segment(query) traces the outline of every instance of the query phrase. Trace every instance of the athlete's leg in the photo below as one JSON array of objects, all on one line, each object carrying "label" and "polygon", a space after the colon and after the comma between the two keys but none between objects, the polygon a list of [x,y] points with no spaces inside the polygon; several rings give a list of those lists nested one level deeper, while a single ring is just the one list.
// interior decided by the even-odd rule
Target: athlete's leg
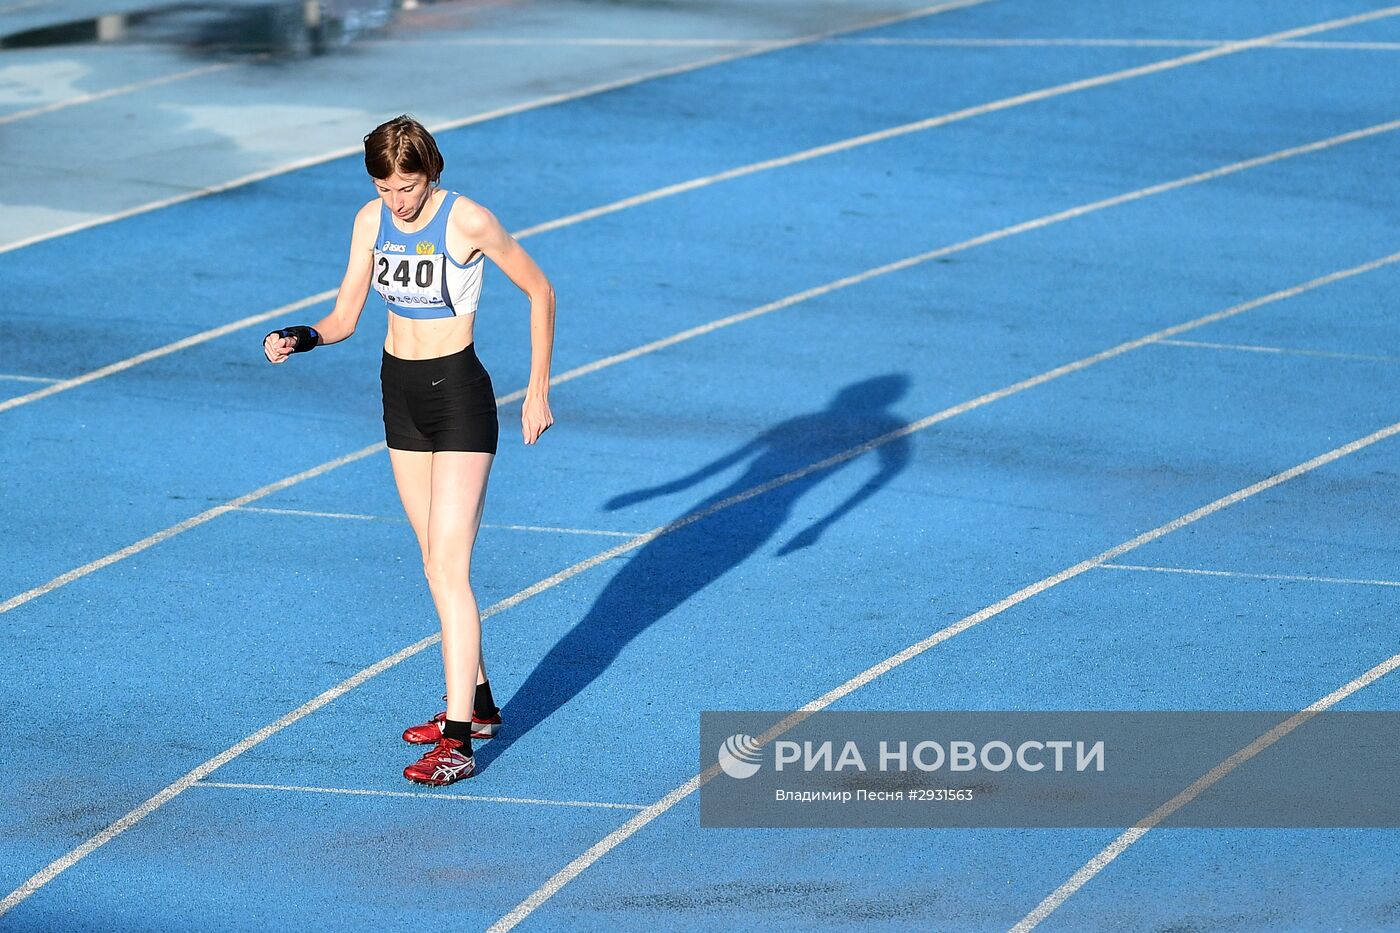
[{"label": "athlete's leg", "polygon": [[409,451],[390,448],[389,455],[397,489],[407,517],[420,546],[420,551],[426,560],[427,548],[427,530],[431,497],[431,481],[432,453],[427,451]]},{"label": "athlete's leg", "polygon": [[[425,569],[429,559],[428,530],[432,503],[432,478],[434,453],[424,451],[408,451],[389,448],[389,455],[396,484],[406,515],[418,541]],[[487,682],[483,656],[479,662],[476,684]],[[473,538],[476,533],[473,525]],[[480,517],[478,509],[477,524]]]},{"label": "athlete's leg", "polygon": [[494,458],[492,454],[460,451],[439,451],[432,454],[430,504],[426,538],[425,571],[442,626],[442,648],[448,695],[448,719],[467,722],[471,719],[476,684],[485,678],[481,660],[481,634],[479,610],[470,582],[471,555],[482,514],[490,468]]}]

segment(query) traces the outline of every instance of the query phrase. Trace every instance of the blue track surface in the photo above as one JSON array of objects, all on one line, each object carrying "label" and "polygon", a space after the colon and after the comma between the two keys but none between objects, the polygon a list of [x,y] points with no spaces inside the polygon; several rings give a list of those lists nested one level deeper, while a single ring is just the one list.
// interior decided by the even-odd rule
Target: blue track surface
[{"label": "blue track surface", "polygon": [[[485,649],[506,732],[477,751],[482,773],[449,793],[648,806],[694,776],[700,709],[794,709],[943,627],[1109,547],[1397,420],[1399,263],[1279,300],[1007,396],[718,512],[549,588],[486,622]],[[1064,219],[856,283],[580,377],[553,390],[557,426],[527,451],[508,405],[473,580],[486,607],[626,539],[504,526],[638,533],[657,527],[935,413],[1139,337],[1400,250],[1396,132],[1385,132]],[[528,239],[560,296],[555,373],[896,261],[1071,208],[1396,119],[1397,50],[1259,49],[1052,98],[713,184]],[[234,510],[5,612],[0,894],[12,890],[186,773],[347,678],[437,630],[435,616],[382,452],[260,498],[254,508],[372,516],[364,519]],[[0,916],[0,929],[425,929],[450,909],[461,928],[487,928],[637,810],[193,785]],[[29,590],[213,507],[381,440],[376,369],[384,323],[372,302],[353,341],[271,370],[259,357],[261,324],[0,414],[8,559],[0,562],[0,601]],[[777,51],[444,133],[448,183],[485,203],[516,230],[681,181],[1194,50],[1157,47],[970,47],[830,42]],[[1071,579],[908,661],[837,703],[839,709],[1301,709],[1394,654],[1400,587],[1098,569]],[[1110,831],[701,831],[693,794],[603,857],[523,920],[527,930],[992,929],[1011,927],[1117,835]],[[328,288],[341,272],[353,209],[373,194],[356,159],[344,159],[0,255],[6,373],[63,379]],[[1052,914],[1043,929],[1350,929],[1400,926],[1400,834],[1388,831],[1165,831],[1150,834]],[[1394,532],[1400,453],[1390,439],[1232,506],[1121,558],[1122,565],[1386,581],[1400,579]],[[398,731],[438,709],[440,657],[430,646],[217,768],[207,782],[411,792]],[[1001,0],[847,38],[1246,38],[1378,8],[1361,0],[1255,4]],[[529,362],[524,302],[492,269],[476,327],[477,346],[501,393],[523,385]],[[1400,16],[1311,38],[1395,42]],[[1396,709],[1400,687],[1384,678],[1341,708]],[[32,297],[36,269],[66,270]],[[37,386],[0,379],[10,398]]]}]

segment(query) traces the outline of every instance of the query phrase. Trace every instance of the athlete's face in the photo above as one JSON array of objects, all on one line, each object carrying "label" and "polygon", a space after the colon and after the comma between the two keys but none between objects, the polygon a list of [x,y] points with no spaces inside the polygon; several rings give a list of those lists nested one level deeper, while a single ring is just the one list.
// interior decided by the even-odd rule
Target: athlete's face
[{"label": "athlete's face", "polygon": [[381,198],[389,209],[399,218],[410,221],[416,218],[423,208],[432,189],[426,174],[403,175],[396,172],[386,179],[374,179],[374,183]]}]

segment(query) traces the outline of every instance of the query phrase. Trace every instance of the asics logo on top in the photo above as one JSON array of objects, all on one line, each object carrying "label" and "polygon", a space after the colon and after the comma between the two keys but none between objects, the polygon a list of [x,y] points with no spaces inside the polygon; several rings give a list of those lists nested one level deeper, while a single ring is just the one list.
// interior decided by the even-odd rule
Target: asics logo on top
[{"label": "asics logo on top", "polygon": [[386,240],[380,247],[380,252],[395,252],[397,253],[406,252],[406,246],[403,244],[393,243],[392,241]]},{"label": "asics logo on top", "polygon": [[761,761],[760,753],[761,745],[757,740],[746,734],[731,735],[721,746],[718,752],[718,762],[723,771],[732,778],[741,779],[750,777],[759,770]]}]

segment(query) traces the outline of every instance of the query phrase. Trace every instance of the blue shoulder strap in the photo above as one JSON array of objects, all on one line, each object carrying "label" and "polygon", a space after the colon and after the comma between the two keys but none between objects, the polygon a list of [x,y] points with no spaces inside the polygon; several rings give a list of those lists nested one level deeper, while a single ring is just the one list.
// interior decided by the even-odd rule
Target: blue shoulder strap
[{"label": "blue shoulder strap", "polygon": [[441,243],[444,253],[446,252],[446,232],[451,211],[456,202],[462,195],[449,191],[434,218],[429,230],[423,232],[431,232],[432,237],[436,242]]}]

